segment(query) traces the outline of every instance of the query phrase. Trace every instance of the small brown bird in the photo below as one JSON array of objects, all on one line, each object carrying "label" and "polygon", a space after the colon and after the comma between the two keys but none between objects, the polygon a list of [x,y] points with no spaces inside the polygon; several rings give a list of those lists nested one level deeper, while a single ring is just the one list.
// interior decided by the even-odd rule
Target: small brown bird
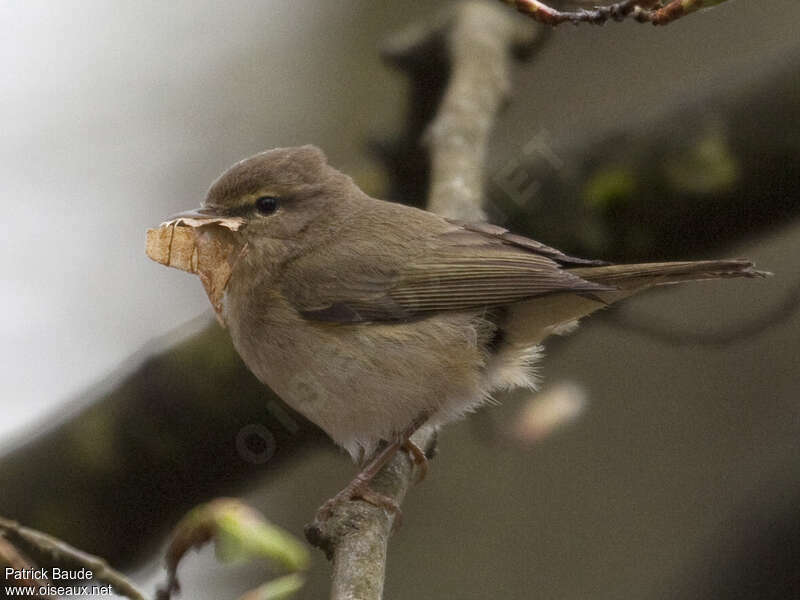
[{"label": "small brown bird", "polygon": [[[295,409],[322,428],[356,460],[373,459],[339,497],[361,497],[380,504],[366,484],[386,460],[421,426],[437,427],[476,409],[499,390],[535,386],[532,371],[542,341],[549,335],[569,332],[580,318],[647,287],[693,280],[762,276],[748,260],[731,260],[615,265],[575,257],[493,225],[458,223],[419,209],[373,199],[360,190],[350,178],[328,165],[324,153],[314,146],[272,149],[234,164],[212,184],[202,208],[173,217],[210,223],[205,229],[230,237],[237,258],[219,309],[239,353],[252,372]],[[243,224],[236,232],[214,226],[214,220],[239,217]],[[381,441],[389,444],[374,457]]]}]

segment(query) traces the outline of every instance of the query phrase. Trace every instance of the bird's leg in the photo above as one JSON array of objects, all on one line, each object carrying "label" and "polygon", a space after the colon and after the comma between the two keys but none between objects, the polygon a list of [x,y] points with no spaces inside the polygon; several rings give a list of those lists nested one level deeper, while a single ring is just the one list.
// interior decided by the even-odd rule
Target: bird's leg
[{"label": "bird's leg", "polygon": [[428,468],[428,460],[423,450],[412,441],[409,436],[402,444],[401,448],[408,453],[416,466],[418,467],[419,471],[416,481],[418,483],[424,480],[427,474]]},{"label": "bird's leg", "polygon": [[330,517],[335,507],[345,502],[356,499],[361,499],[378,507],[385,508],[393,512],[400,512],[397,504],[392,498],[374,491],[370,488],[369,483],[393,456],[402,445],[402,440],[398,440],[382,448],[343,489],[323,504],[317,513],[315,521],[324,522]]},{"label": "bird's leg", "polygon": [[411,436],[427,421],[429,414],[423,413],[405,430],[400,438],[401,442],[401,448],[407,453],[419,470],[416,483],[423,481],[427,475],[428,467],[428,458],[423,450],[411,440]]},{"label": "bird's leg", "polygon": [[322,522],[328,519],[337,505],[341,503],[356,499],[360,499],[380,508],[384,508],[394,513],[399,521],[401,517],[401,511],[396,501],[390,497],[375,491],[369,485],[374,478],[401,448],[408,452],[413,461],[420,469],[420,475],[416,481],[421,481],[427,472],[427,459],[423,451],[410,440],[411,435],[426,421],[428,415],[424,415],[413,422],[403,433],[373,456],[369,461],[345,488],[324,503],[317,512],[316,521]]}]

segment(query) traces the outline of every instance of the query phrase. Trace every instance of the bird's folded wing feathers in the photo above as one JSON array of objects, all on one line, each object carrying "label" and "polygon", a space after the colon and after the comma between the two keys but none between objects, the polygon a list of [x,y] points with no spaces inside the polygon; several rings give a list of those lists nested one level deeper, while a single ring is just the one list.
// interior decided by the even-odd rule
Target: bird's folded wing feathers
[{"label": "bird's folded wing feathers", "polygon": [[[488,239],[492,239],[499,243],[515,246],[552,259],[560,265],[569,266],[601,266],[610,264],[604,261],[584,259],[571,256],[535,240],[513,233],[502,227],[488,223],[467,223],[448,219],[447,221],[459,227],[465,240],[468,236],[473,240],[486,244]],[[459,236],[459,229],[447,235]],[[482,234],[478,236],[473,234]]]},{"label": "bird's folded wing feathers", "polygon": [[[374,247],[374,253],[365,253],[363,240],[358,254],[345,251],[326,259],[338,262],[337,277],[326,276],[319,271],[335,272],[316,261],[313,267],[314,273],[296,273],[286,281],[283,290],[285,296],[304,317],[313,320],[347,323],[374,321],[402,321],[418,318],[439,311],[491,308],[553,293],[566,292],[587,293],[617,289],[609,284],[590,282],[561,268],[567,266],[604,264],[570,257],[556,250],[492,225],[466,225],[453,222],[453,227],[427,240],[423,250],[403,263],[392,265],[381,263],[382,252],[379,244]],[[319,283],[312,289],[301,282],[312,280]],[[336,246],[343,248],[342,239]],[[340,267],[343,261],[349,268]]]}]

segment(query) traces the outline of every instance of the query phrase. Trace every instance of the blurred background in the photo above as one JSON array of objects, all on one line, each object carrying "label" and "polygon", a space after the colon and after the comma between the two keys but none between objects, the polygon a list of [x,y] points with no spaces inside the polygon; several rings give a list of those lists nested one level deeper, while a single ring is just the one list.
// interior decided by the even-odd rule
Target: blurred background
[{"label": "blurred background", "polygon": [[[630,23],[558,28],[535,56],[515,69],[511,102],[497,123],[487,164],[494,221],[570,251],[619,259],[743,256],[777,275],[769,280],[716,282],[653,292],[586,322],[576,334],[550,344],[541,368],[545,388],[566,382],[581,408],[575,421],[543,438],[523,433],[528,396],[514,397],[444,431],[427,480],[411,492],[404,506],[404,525],[390,543],[387,598],[800,598],[800,314],[792,309],[800,275],[800,168],[800,51],[796,31],[800,8],[795,0],[732,1],[661,28]],[[408,79],[383,65],[378,49],[388,36],[457,2],[288,1],[58,2],[8,0],[0,5],[3,137],[0,144],[3,193],[0,336],[0,513],[113,559],[150,591],[161,577],[161,553],[168,530],[186,507],[223,493],[241,495],[298,537],[320,503],[343,485],[355,470],[347,458],[312,435],[281,463],[246,461],[236,450],[236,431],[258,420],[258,407],[273,402],[265,389],[251,398],[250,414],[220,437],[232,460],[202,475],[203,439],[215,437],[213,419],[197,422],[166,394],[142,405],[113,393],[139,376],[143,365],[206,330],[208,302],[197,278],[155,264],[144,256],[144,231],[176,211],[198,205],[211,181],[232,162],[268,147],[313,143],[375,195],[397,196],[376,150],[404,136]],[[218,567],[209,549],[189,557],[181,570],[184,598],[233,598],[271,575],[261,566]],[[165,469],[182,473],[177,482],[149,477],[140,448],[179,438],[188,429],[192,445],[170,445]],[[327,596],[328,564],[317,552],[303,599]],[[224,346],[194,349],[187,366],[236,360]],[[750,323],[760,323],[753,334],[716,339]],[[236,407],[234,394],[218,398],[218,406]],[[198,386],[175,375],[174,389]],[[110,413],[92,408],[112,397]],[[140,538],[131,523],[149,523]]]}]

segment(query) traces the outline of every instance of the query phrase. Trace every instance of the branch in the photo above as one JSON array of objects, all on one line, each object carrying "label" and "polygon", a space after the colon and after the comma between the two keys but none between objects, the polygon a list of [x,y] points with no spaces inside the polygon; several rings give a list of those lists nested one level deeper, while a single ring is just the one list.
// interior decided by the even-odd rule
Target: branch
[{"label": "branch", "polygon": [[721,3],[728,0],[624,0],[607,6],[597,6],[590,10],[583,9],[575,11],[560,11],[538,0],[500,0],[505,3],[513,6],[520,12],[543,24],[555,26],[565,23],[577,24],[586,23],[601,25],[611,20],[620,21],[630,18],[643,23],[648,22],[654,25],[665,25],[686,15]]},{"label": "branch", "polygon": [[[448,217],[469,220],[483,220],[484,160],[491,126],[510,89],[510,49],[535,43],[537,31],[521,24],[490,4],[479,2],[461,4],[453,15],[403,34],[388,46],[388,56],[396,65],[410,65],[412,75],[420,75],[420,64],[412,58],[436,49],[444,52],[446,63],[450,77],[438,110],[423,137],[430,156],[432,175],[427,208]],[[378,600],[382,596],[387,548],[395,517],[382,509],[363,502],[350,502],[337,507],[327,523],[317,524],[306,531],[310,541],[324,549],[333,562],[332,599],[337,600],[356,598],[360,600]],[[398,453],[370,484],[374,490],[391,498],[400,505],[417,470],[403,453]],[[435,442],[435,431],[422,428],[412,440],[428,454]]]},{"label": "branch", "polygon": [[93,579],[109,584],[120,594],[132,600],[145,600],[145,596],[122,574],[111,568],[103,559],[81,551],[50,535],[22,526],[11,520],[0,518],[0,534],[13,544],[21,547],[27,554],[37,558],[42,557],[49,561],[75,568],[84,568],[91,572]]},{"label": "branch", "polygon": [[[339,506],[324,524],[315,524],[307,528],[306,535],[311,544],[322,549],[333,563],[331,600],[378,600],[382,598],[388,542],[391,533],[399,523],[395,514],[362,501],[352,501]],[[391,498],[400,506],[412,482],[417,476],[415,464],[406,457],[404,452],[399,452],[369,484],[372,489]],[[414,442],[430,457],[435,444],[435,435],[426,429],[411,437]]]},{"label": "branch", "polygon": [[638,4],[652,6],[657,0],[644,1],[632,0],[625,0],[611,5],[595,7],[593,10],[559,11],[538,0],[500,0],[505,3],[515,7],[518,11],[529,16],[535,20],[546,25],[556,26],[566,22],[577,24],[583,22],[595,24],[603,24],[609,20],[621,21],[633,13]]},{"label": "branch", "polygon": [[457,18],[452,21],[446,36],[446,45],[450,63],[451,74],[448,86],[435,119],[424,134],[423,141],[429,152],[432,172],[428,203],[428,210],[450,218],[468,221],[486,221],[486,215],[483,209],[484,187],[484,166],[489,136],[496,114],[510,91],[510,49],[534,44],[538,30],[522,26],[491,6],[478,3],[469,3],[462,8]]}]

